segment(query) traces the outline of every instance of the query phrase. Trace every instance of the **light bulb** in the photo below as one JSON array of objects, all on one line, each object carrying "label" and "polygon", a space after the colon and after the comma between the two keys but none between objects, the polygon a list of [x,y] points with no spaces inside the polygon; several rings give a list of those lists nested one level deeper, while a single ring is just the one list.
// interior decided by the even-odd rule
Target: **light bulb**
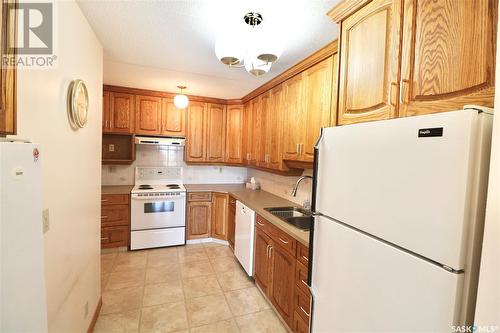
[{"label": "light bulb", "polygon": [[189,99],[186,95],[182,94],[179,94],[174,97],[174,104],[177,108],[182,109],[186,108],[187,107],[189,103]]}]

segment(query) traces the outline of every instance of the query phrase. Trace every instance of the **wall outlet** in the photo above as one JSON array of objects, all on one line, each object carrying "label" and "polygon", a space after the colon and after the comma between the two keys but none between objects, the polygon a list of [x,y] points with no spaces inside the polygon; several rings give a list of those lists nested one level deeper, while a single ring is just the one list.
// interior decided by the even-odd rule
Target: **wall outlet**
[{"label": "wall outlet", "polygon": [[43,232],[44,234],[49,231],[50,227],[49,209],[48,208],[44,210],[43,210],[42,214]]},{"label": "wall outlet", "polygon": [[114,152],[115,150],[115,145],[113,144],[109,144],[109,149],[108,147],[109,151],[110,152]]},{"label": "wall outlet", "polygon": [[84,306],[84,317],[85,319],[88,315],[89,311],[89,306],[88,301],[87,301]]}]

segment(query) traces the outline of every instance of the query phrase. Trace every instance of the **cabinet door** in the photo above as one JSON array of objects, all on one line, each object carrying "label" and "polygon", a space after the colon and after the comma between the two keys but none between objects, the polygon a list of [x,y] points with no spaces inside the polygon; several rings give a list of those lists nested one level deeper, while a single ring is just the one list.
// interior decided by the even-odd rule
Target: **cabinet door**
[{"label": "cabinet door", "polygon": [[105,248],[124,247],[129,245],[129,230],[128,226],[115,226],[111,227],[101,227],[101,248]]},{"label": "cabinet door", "polygon": [[267,292],[270,281],[271,262],[270,257],[270,252],[269,250],[272,244],[270,237],[265,234],[261,229],[256,227],[255,230],[254,260],[254,278],[256,282],[265,294]]},{"label": "cabinet door", "polygon": [[188,212],[187,239],[191,239],[206,238],[210,237],[211,216],[211,212],[212,202],[188,202]]},{"label": "cabinet door", "polygon": [[135,96],[130,94],[122,93],[118,93],[112,92],[110,95],[110,109],[112,126],[111,127],[111,132],[120,133],[133,133],[134,128],[135,108]]},{"label": "cabinet door", "polygon": [[293,301],[295,286],[295,257],[290,254],[279,246],[273,244],[271,251],[272,255],[271,270],[272,282],[268,294],[271,301],[282,317],[289,326],[292,326],[293,313],[294,307]]},{"label": "cabinet door", "polygon": [[319,137],[320,131],[322,127],[328,127],[330,122],[332,78],[332,56],[308,69],[303,73],[304,87],[305,121],[305,135],[303,145],[301,148],[301,155],[300,159],[305,161],[312,162],[314,158],[314,147]]},{"label": "cabinet door", "polygon": [[303,106],[303,84],[302,75],[298,74],[284,83],[285,103],[284,128],[283,133],[283,159],[295,160],[299,159],[299,145],[302,141],[304,131]]},{"label": "cabinet door", "polygon": [[398,1],[388,0],[374,0],[341,22],[341,33],[340,66],[338,124],[345,124],[396,117],[396,105],[390,105],[390,93],[395,100],[397,94],[399,71],[398,59],[399,53],[399,34],[394,33],[400,25],[400,10],[394,11],[393,6],[397,6]]},{"label": "cabinet door", "polygon": [[281,142],[283,129],[283,90],[281,85],[272,89],[270,95],[269,110],[266,115],[266,149],[268,156],[268,167],[272,169],[279,170],[283,170],[282,146]]},{"label": "cabinet door", "polygon": [[214,104],[209,104],[208,107],[207,134],[207,145],[206,162],[223,162],[225,154],[225,139],[226,117],[226,109],[224,105]]},{"label": "cabinet door", "polygon": [[497,1],[473,0],[462,1],[446,0],[441,1],[419,0],[404,0],[402,64],[401,115],[406,116],[462,109],[465,104],[478,104],[492,107],[494,96]]},{"label": "cabinet door", "polygon": [[[17,118],[16,111],[17,85],[16,87],[17,75],[17,69],[13,66],[5,66],[2,61],[0,68],[0,134],[16,134],[17,129],[16,118]],[[15,48],[11,47],[17,45],[17,10],[12,10],[14,6],[18,6],[18,1],[9,1],[3,0],[2,5],[0,10],[1,28],[2,33],[0,37],[0,54],[8,59],[15,57]]]},{"label": "cabinet door", "polygon": [[102,105],[103,109],[102,122],[102,130],[105,134],[106,133],[111,131],[111,126],[110,105],[110,92],[106,91],[103,91],[103,98]]},{"label": "cabinet door", "polygon": [[268,128],[269,124],[267,123],[268,119],[268,115],[270,112],[269,108],[270,104],[270,94],[271,93],[267,92],[260,96],[260,108],[256,109],[258,110],[256,115],[257,121],[260,125],[259,131],[259,135],[255,138],[257,147],[256,148],[256,162],[257,166],[262,167],[267,167],[268,161],[267,147],[266,144],[268,132]]},{"label": "cabinet door", "polygon": [[206,104],[201,102],[190,102],[187,113],[187,124],[185,148],[185,158],[186,162],[203,162],[206,158],[206,121],[207,115],[206,108]]},{"label": "cabinet door", "polygon": [[218,239],[227,240],[227,234],[228,224],[227,220],[228,198],[228,194],[220,193],[213,193],[212,198],[212,217],[211,236]]},{"label": "cabinet door", "polygon": [[136,95],[136,110],[135,133],[145,135],[161,135],[161,98],[157,97]]},{"label": "cabinet door", "polygon": [[236,206],[236,201],[235,197],[229,196],[228,207],[228,222],[227,239],[230,247],[234,250],[235,234],[235,219],[236,211],[235,204]]},{"label": "cabinet door", "polygon": [[254,134],[254,120],[253,113],[252,102],[248,101],[244,106],[244,119],[243,124],[244,122],[243,133],[243,142],[245,163],[248,165],[255,165],[255,156],[253,156],[254,146],[253,136]]},{"label": "cabinet door", "polygon": [[227,107],[226,137],[226,153],[225,162],[238,164],[243,162],[243,123],[244,113],[242,105],[232,105]]},{"label": "cabinet door", "polygon": [[261,148],[261,140],[262,132],[265,131],[265,120],[262,116],[261,96],[254,98],[251,102],[252,106],[253,118],[253,140],[252,153],[251,153],[253,161],[252,165],[258,165],[257,161],[259,158],[260,151],[264,148]]},{"label": "cabinet door", "polygon": [[177,108],[173,102],[173,99],[163,98],[162,101],[161,134],[165,136],[185,137],[185,119],[186,109],[181,109]]}]

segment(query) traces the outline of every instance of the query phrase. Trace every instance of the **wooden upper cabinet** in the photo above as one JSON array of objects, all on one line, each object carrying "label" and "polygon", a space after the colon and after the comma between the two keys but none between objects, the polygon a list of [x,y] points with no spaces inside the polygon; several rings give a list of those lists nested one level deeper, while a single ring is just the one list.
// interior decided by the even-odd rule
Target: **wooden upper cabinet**
[{"label": "wooden upper cabinet", "polygon": [[167,98],[162,98],[162,104],[161,127],[161,135],[168,136],[181,137],[185,137],[185,119],[186,109],[181,109],[177,108],[173,102],[173,99]]},{"label": "wooden upper cabinet", "polygon": [[497,17],[497,0],[440,1],[420,0],[404,0],[402,63],[401,115],[405,116],[462,109],[465,104],[477,104],[492,107],[494,96],[495,60]]},{"label": "wooden upper cabinet", "polygon": [[228,213],[228,204],[229,198],[228,194],[222,193],[212,193],[212,204],[211,233],[212,237],[223,240],[227,240],[228,228],[228,219],[227,221]]},{"label": "wooden upper cabinet", "polygon": [[270,114],[270,94],[271,93],[267,92],[260,96],[260,108],[257,109],[257,113],[256,117],[260,127],[259,128],[258,136],[255,137],[256,143],[256,162],[257,166],[263,167],[267,167],[268,160],[267,147],[267,138],[269,130],[268,117],[269,112]]},{"label": "wooden upper cabinet", "polygon": [[331,99],[333,64],[333,57],[330,57],[325,60],[308,69],[303,73],[304,89],[304,109],[305,111],[304,136],[301,142],[301,160],[313,162],[314,158],[314,147],[319,137],[321,128],[330,126],[330,121]]},{"label": "wooden upper cabinet", "polygon": [[136,108],[135,131],[136,134],[145,135],[160,135],[161,133],[162,102],[160,97],[146,96],[136,95]]},{"label": "wooden upper cabinet", "polygon": [[338,108],[338,124],[346,124],[372,120],[387,119],[395,116],[397,105],[391,105],[390,101],[392,93],[393,100],[397,100],[396,95],[398,91],[399,34],[394,33],[400,26],[400,10],[395,9],[399,1],[387,0],[374,0],[345,18],[341,18],[340,70]]},{"label": "wooden upper cabinet", "polygon": [[207,141],[206,162],[223,162],[225,154],[225,135],[226,113],[226,109],[225,105],[215,104],[208,104],[207,135]]},{"label": "wooden upper cabinet", "polygon": [[249,102],[245,103],[243,111],[244,115],[243,124],[243,152],[244,156],[245,164],[250,165],[255,165],[255,156],[253,156],[254,146],[253,136],[254,134],[254,121],[252,103],[250,100]]},{"label": "wooden upper cabinet", "polygon": [[230,105],[227,107],[226,118],[227,118],[226,125],[226,151],[225,162],[230,163],[243,163],[244,158],[243,153],[243,132],[244,114],[243,105]]},{"label": "wooden upper cabinet", "polygon": [[281,84],[270,91],[270,99],[268,105],[268,111],[266,114],[266,151],[268,156],[267,159],[267,167],[272,169],[279,170],[283,170],[283,164],[281,144],[283,124],[283,90]]},{"label": "wooden upper cabinet", "polygon": [[253,125],[253,135],[252,140],[253,142],[251,155],[253,161],[252,165],[257,165],[257,160],[259,159],[259,155],[262,149],[261,147],[262,141],[261,142],[262,133],[265,129],[265,120],[262,116],[261,95],[251,100],[251,106],[253,114],[253,119],[252,117]]},{"label": "wooden upper cabinet", "polygon": [[206,104],[201,102],[190,102],[187,111],[187,123],[185,149],[185,158],[186,162],[203,162],[206,158],[206,131],[207,111]]},{"label": "wooden upper cabinet", "polygon": [[132,134],[134,131],[135,107],[135,96],[131,94],[126,93],[122,93],[110,92],[110,107],[111,121],[112,123],[111,128],[111,132],[118,133],[128,133]]},{"label": "wooden upper cabinet", "polygon": [[284,93],[285,113],[284,118],[283,141],[283,159],[298,160],[300,155],[300,147],[299,149],[303,131],[305,130],[304,125],[303,113],[304,109],[303,102],[303,82],[302,75],[298,74],[283,83]]},{"label": "wooden upper cabinet", "polygon": [[[5,66],[3,60],[0,69],[0,135],[16,134],[17,128],[16,100],[17,92],[17,71],[16,67],[10,66]],[[0,41],[0,54],[8,59],[15,56],[13,45],[12,43],[17,43],[17,10],[10,10],[18,5],[18,1],[9,2],[4,0],[0,9],[1,30]]]},{"label": "wooden upper cabinet", "polygon": [[102,130],[105,134],[111,131],[111,123],[110,102],[110,92],[106,91],[103,91],[103,98],[102,105],[103,109],[102,120]]}]

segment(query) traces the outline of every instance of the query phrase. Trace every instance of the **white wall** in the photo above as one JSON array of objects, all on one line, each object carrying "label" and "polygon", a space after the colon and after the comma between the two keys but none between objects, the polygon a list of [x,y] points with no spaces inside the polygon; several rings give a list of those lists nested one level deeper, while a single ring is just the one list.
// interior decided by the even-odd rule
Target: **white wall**
[{"label": "white wall", "polygon": [[[50,209],[50,229],[45,235],[45,268],[49,330],[55,332],[86,332],[100,296],[100,193],[101,171],[100,161],[101,151],[102,77],[102,48],[75,1],[57,2],[56,25],[58,68],[45,70],[31,70],[19,69],[18,74],[18,137],[29,138],[41,145],[43,185],[43,206]],[[89,120],[86,127],[77,131],[71,129],[67,119],[66,100],[68,86],[72,79],[84,79],[87,86],[90,100]],[[83,312],[88,301],[88,315]]]},{"label": "white wall", "polygon": [[102,166],[102,185],[134,185],[134,170],[136,166],[179,166],[183,167],[183,182],[187,184],[219,184],[242,183],[246,181],[247,175],[247,169],[242,167],[212,166],[198,166],[186,165],[183,159],[183,149],[178,147],[169,147],[145,145],[138,145],[136,148],[136,160],[133,164],[124,166]]},{"label": "white wall", "polygon": [[498,326],[497,331],[500,327],[500,118],[499,114],[500,110],[500,34],[497,34],[496,82],[495,109],[492,144],[487,203],[484,236],[481,262],[479,284],[475,321],[476,325],[489,325]]}]

